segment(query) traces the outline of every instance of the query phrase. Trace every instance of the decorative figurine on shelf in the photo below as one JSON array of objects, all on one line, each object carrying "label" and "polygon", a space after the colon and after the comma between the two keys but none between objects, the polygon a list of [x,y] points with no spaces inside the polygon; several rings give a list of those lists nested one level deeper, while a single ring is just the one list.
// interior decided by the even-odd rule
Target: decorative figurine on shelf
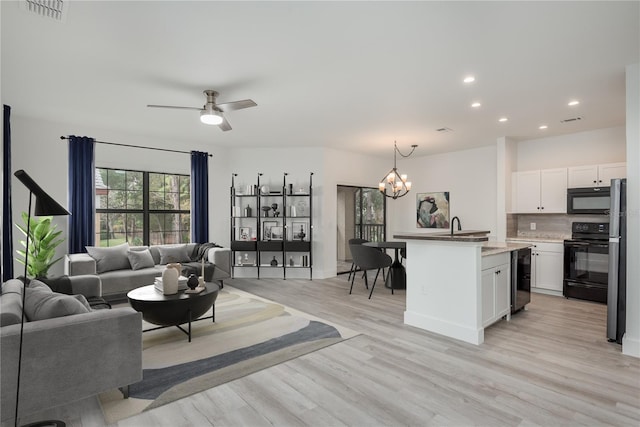
[{"label": "decorative figurine on shelf", "polygon": [[300,230],[296,235],[296,236],[300,241],[304,241],[306,234],[304,231],[304,226],[302,225],[300,226]]},{"label": "decorative figurine on shelf", "polygon": [[274,267],[278,266],[278,259],[277,261],[276,256],[273,256],[273,258],[270,263],[271,266]]},{"label": "decorative figurine on shelf", "polygon": [[248,253],[244,253],[244,264],[249,264],[249,257]]},{"label": "decorative figurine on shelf", "polygon": [[278,205],[277,203],[273,203],[271,206],[271,208],[274,212],[274,217],[278,217],[279,216],[279,212],[277,211]]},{"label": "decorative figurine on shelf", "polygon": [[264,213],[264,217],[268,217],[269,216],[268,213],[271,209],[271,207],[269,206],[264,206],[260,209],[262,209]]},{"label": "decorative figurine on shelf", "polygon": [[237,258],[237,265],[242,265],[243,262],[242,255],[238,255]]},{"label": "decorative figurine on shelf", "polygon": [[294,261],[292,256],[291,257],[290,255],[289,264],[292,268],[294,265]]},{"label": "decorative figurine on shelf", "polygon": [[199,281],[198,276],[194,275],[196,274],[191,274],[188,279],[187,282],[187,286],[192,290],[199,286]]}]

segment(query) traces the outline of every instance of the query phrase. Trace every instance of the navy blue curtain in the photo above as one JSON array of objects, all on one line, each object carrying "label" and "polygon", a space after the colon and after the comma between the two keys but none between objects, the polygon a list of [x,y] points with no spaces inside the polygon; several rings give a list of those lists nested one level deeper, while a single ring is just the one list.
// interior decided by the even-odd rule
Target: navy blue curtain
[{"label": "navy blue curtain", "polygon": [[208,153],[205,152],[191,151],[191,239],[192,243],[206,243],[209,239],[208,212]]},{"label": "navy blue curtain", "polygon": [[86,252],[85,246],[92,246],[95,241],[95,221],[94,217],[95,203],[95,179],[94,138],[70,136],[68,145],[69,149],[69,171],[68,175],[69,183],[69,210],[71,214],[69,218],[69,253],[77,253]]},{"label": "navy blue curtain", "polygon": [[2,242],[2,278],[3,282],[13,277],[13,256],[12,233],[13,228],[12,223],[11,186],[11,142],[10,117],[11,107],[4,104],[3,139],[3,170],[2,175],[3,185],[3,189]]}]

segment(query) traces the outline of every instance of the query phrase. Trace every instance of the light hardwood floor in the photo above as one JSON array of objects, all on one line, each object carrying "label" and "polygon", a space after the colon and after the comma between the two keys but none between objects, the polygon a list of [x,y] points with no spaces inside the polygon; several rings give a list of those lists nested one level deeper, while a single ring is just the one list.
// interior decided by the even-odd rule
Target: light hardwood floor
[{"label": "light hardwood floor", "polygon": [[[360,277],[349,296],[346,276],[325,280],[229,280],[229,285],[284,304],[359,331],[362,335],[120,422],[117,426],[274,426],[464,425],[513,426],[542,425],[597,425],[640,426],[640,359],[621,355],[620,346],[605,341],[606,306],[533,293],[528,310],[513,316],[510,322],[502,321],[485,330],[485,343],[479,346],[463,343],[404,325],[405,292],[398,290],[394,296],[381,285],[369,301]],[[97,402],[94,398],[26,418],[22,422],[53,417],[64,418],[70,426],[92,426],[104,424]]]}]

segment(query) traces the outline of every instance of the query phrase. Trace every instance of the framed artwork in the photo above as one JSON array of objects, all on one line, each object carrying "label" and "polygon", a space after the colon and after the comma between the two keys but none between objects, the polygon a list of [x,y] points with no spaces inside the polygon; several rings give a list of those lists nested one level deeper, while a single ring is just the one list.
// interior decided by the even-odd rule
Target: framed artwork
[{"label": "framed artwork", "polygon": [[291,228],[291,241],[295,240],[304,241],[307,237],[308,239],[307,222],[297,222],[293,221]]},{"label": "framed artwork", "polygon": [[308,208],[307,201],[303,199],[296,201],[295,208],[295,216],[309,216],[310,213]]},{"label": "framed artwork", "polygon": [[448,229],[450,226],[450,207],[449,192],[434,192],[430,193],[417,193],[416,211],[417,215],[417,228],[441,228]]},{"label": "framed artwork", "polygon": [[272,226],[270,230],[271,232],[271,240],[283,240],[283,227],[280,225],[275,225],[277,226]]},{"label": "framed artwork", "polygon": [[263,224],[263,240],[272,240],[272,231],[271,229],[278,226],[278,222],[276,221],[264,221]]},{"label": "framed artwork", "polygon": [[246,241],[251,240],[251,228],[249,227],[240,227],[239,230],[239,240]]}]

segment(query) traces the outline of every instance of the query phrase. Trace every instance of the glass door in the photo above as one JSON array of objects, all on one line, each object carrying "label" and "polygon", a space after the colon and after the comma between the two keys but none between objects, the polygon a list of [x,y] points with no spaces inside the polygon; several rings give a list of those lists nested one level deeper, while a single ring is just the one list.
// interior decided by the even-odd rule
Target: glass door
[{"label": "glass door", "polygon": [[351,256],[348,241],[353,238],[361,238],[371,241],[385,241],[386,217],[386,200],[383,194],[376,188],[349,186],[337,186],[337,274],[349,273],[351,266]]}]

